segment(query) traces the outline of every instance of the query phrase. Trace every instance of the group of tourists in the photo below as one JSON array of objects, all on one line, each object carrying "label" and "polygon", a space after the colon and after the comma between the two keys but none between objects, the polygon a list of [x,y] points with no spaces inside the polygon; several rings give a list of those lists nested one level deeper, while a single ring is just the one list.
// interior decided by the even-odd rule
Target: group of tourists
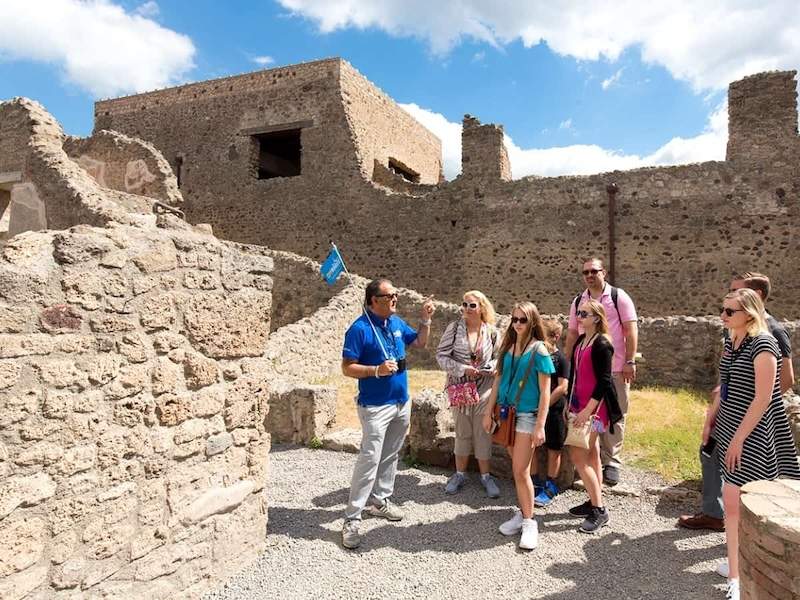
[{"label": "group of tourists", "polygon": [[[494,306],[482,291],[470,290],[463,295],[462,316],[445,326],[435,357],[447,375],[446,393],[455,420],[455,471],[444,486],[444,494],[457,494],[467,483],[469,458],[474,455],[480,472],[479,480],[488,498],[500,497],[500,490],[489,469],[493,442],[504,445],[511,459],[517,505],[511,518],[499,525],[500,534],[519,537],[519,548],[531,550],[539,543],[534,507],[547,507],[560,491],[557,483],[564,446],[586,490],[588,500],[569,509],[571,515],[583,518],[578,531],[593,534],[609,523],[610,514],[603,500],[603,485],[614,486],[620,481],[621,459],[630,384],[635,379],[638,336],[636,309],[628,293],[607,283],[603,260],[594,257],[583,262],[582,273],[586,288],[571,301],[563,354],[558,346],[563,330],[560,321],[542,318],[533,302],[516,302],[504,332],[497,331]],[[762,275],[747,273],[735,278],[720,310],[727,336],[720,366],[720,384],[715,388],[702,436],[704,501],[702,513],[680,517],[680,526],[726,530],[729,561],[718,570],[729,578],[728,598],[738,598],[738,504],[740,487],[750,480],[800,477],[800,469],[780,395],[794,383],[788,335],[763,306],[769,295],[769,280]],[[417,331],[396,315],[398,293],[388,279],[376,279],[366,287],[364,312],[349,328],[344,339],[342,373],[359,380],[358,413],[363,431],[361,450],[354,469],[342,533],[342,546],[353,549],[363,541],[359,528],[362,511],[397,522],[404,516],[400,508],[391,502],[398,458],[410,421],[405,348],[426,346],[435,305],[430,297],[423,302]],[[537,451],[547,454],[535,460]]]}]

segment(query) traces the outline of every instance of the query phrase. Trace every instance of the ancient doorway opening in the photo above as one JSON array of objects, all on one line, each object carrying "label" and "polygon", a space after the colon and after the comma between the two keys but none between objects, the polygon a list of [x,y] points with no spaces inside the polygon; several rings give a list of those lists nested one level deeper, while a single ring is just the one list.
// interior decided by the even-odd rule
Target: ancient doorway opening
[{"label": "ancient doorway opening", "polygon": [[301,175],[301,159],[302,155],[301,134],[301,129],[290,129],[274,132],[257,134],[252,136],[256,143],[258,151],[257,174],[258,179],[268,179],[278,177],[292,177]]}]

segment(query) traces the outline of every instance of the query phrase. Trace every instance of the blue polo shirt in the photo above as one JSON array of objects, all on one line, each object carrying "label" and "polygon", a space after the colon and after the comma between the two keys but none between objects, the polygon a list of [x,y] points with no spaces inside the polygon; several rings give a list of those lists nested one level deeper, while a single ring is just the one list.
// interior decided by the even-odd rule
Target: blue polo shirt
[{"label": "blue polo shirt", "polygon": [[[374,331],[367,316],[363,313],[346,331],[342,355],[343,359],[353,360],[360,364],[374,366],[382,364],[386,359],[375,336],[375,331],[381,337],[381,341],[390,358],[397,360],[406,358],[406,346],[414,342],[419,334],[395,314],[384,320],[367,311],[374,327]],[[368,406],[375,406],[405,403],[408,399],[407,371],[389,376],[362,378],[358,380],[359,391],[358,404]]]}]

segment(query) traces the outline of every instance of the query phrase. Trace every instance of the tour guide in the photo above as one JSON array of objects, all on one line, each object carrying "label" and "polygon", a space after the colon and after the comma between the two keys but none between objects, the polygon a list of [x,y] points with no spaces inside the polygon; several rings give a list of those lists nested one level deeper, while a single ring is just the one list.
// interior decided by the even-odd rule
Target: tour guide
[{"label": "tour guide", "polygon": [[396,315],[398,293],[390,281],[382,278],[371,281],[366,288],[364,313],[349,328],[344,339],[342,370],[345,376],[359,379],[358,414],[362,427],[361,449],[354,469],[342,533],[342,543],[345,548],[357,548],[362,541],[358,529],[362,513],[369,500],[369,514],[393,521],[400,521],[403,515],[400,509],[388,500],[393,492],[398,456],[410,422],[410,406],[405,365],[406,346],[425,347],[429,336],[431,319],[434,309],[432,297],[425,299],[422,306],[419,333]]}]

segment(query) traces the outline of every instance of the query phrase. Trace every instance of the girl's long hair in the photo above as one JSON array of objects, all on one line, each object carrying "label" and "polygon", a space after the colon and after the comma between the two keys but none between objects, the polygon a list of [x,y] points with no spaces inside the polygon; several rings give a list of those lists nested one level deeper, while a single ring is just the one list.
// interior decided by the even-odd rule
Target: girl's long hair
[{"label": "girl's long hair", "polygon": [[605,310],[601,303],[594,299],[590,299],[581,303],[581,306],[586,306],[588,309],[594,316],[596,320],[596,325],[595,327],[597,334],[602,335],[611,342],[611,338],[609,332],[609,327]]},{"label": "girl's long hair", "polygon": [[[514,311],[522,312],[528,319],[527,327],[522,334],[522,349],[526,348],[532,338],[541,341],[545,341],[545,334],[542,319],[536,306],[531,302],[527,301],[514,304],[511,313],[513,316]],[[503,363],[505,355],[509,350],[513,350],[514,346],[517,341],[517,335],[510,321],[502,341],[498,354],[497,368],[500,375],[502,375]]]}]

